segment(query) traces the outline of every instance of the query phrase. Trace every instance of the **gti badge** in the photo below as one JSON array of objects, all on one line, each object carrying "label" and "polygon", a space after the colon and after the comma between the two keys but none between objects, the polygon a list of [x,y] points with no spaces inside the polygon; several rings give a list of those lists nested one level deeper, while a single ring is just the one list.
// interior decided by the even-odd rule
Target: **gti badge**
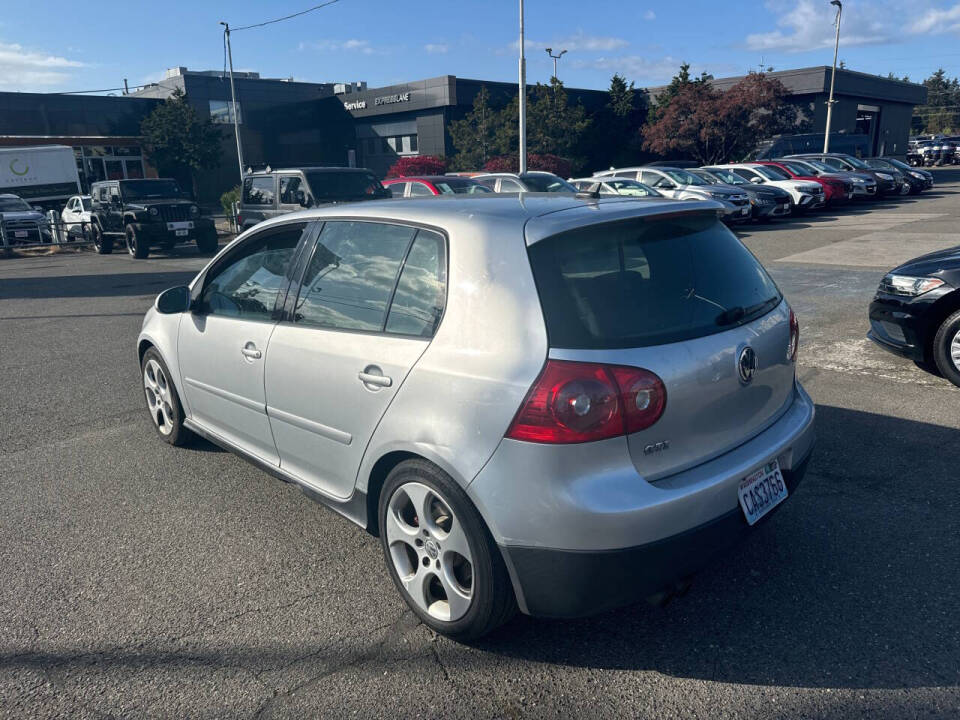
[{"label": "gti badge", "polygon": [[758,366],[757,355],[751,346],[746,346],[741,349],[738,357],[737,368],[740,381],[745,385],[750,383]]},{"label": "gti badge", "polygon": [[669,439],[664,441],[649,444],[643,448],[644,455],[649,455],[667,450],[669,449],[670,445]]}]

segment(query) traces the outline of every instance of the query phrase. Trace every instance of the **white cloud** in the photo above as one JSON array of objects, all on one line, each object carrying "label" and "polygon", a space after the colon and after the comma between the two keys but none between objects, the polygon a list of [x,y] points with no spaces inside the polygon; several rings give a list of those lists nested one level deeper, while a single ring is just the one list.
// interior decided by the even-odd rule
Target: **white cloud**
[{"label": "white cloud", "polygon": [[[678,72],[683,60],[669,56],[654,58],[644,55],[628,55],[617,57],[602,57],[591,60],[578,60],[573,63],[573,67],[580,69],[590,69],[621,74],[641,87],[665,84]],[[699,76],[702,71],[712,72],[716,77],[735,71],[730,66],[714,66],[710,68],[693,64],[690,69],[691,76]]]},{"label": "white cloud", "polygon": [[429,54],[446,54],[449,49],[449,45],[445,43],[428,43],[422,48]]},{"label": "white cloud", "polygon": [[298,46],[299,51],[312,50],[320,52],[357,52],[365,55],[382,54],[384,51],[380,49],[376,49],[370,45],[369,41],[357,39],[349,39],[345,41],[329,40],[322,40],[310,42],[300,42]]},{"label": "white cloud", "polygon": [[909,31],[914,34],[940,34],[960,31],[960,2],[945,10],[932,9],[928,10],[910,25]]},{"label": "white cloud", "polygon": [[656,13],[652,10],[648,10],[642,14],[643,19],[647,21],[652,21],[656,19]]},{"label": "white cloud", "polygon": [[0,42],[0,87],[8,89],[27,90],[38,88],[48,89],[52,86],[62,85],[72,77],[72,71],[86,66],[82,62],[41,52],[29,50],[20,45]]},{"label": "white cloud", "polygon": [[[768,0],[767,7],[771,12],[782,16],[778,23],[782,29],[747,35],[746,44],[748,49],[755,50],[795,53],[832,47],[835,39],[834,8],[825,2],[813,0]],[[849,2],[845,4],[842,25],[841,44],[846,47],[885,43],[895,34],[897,6],[894,2],[859,3]]]},{"label": "white cloud", "polygon": [[[626,39],[610,36],[587,35],[581,29],[572,35],[554,39],[550,41],[537,40],[525,38],[525,46],[527,51],[551,47],[557,51],[565,49],[570,52],[576,51],[597,52],[608,52],[626,47],[630,44]],[[514,41],[510,47],[512,52],[518,51],[520,41]]]}]

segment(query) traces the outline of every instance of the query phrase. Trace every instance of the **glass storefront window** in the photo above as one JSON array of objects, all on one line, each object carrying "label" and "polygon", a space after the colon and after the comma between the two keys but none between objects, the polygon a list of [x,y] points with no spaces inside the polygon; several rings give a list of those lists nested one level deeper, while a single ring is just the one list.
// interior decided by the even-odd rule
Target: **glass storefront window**
[{"label": "glass storefront window", "polygon": [[123,163],[119,160],[108,160],[104,162],[108,181],[109,180],[117,180],[124,179]]},{"label": "glass storefront window", "polygon": [[141,179],[144,177],[143,170],[143,166],[141,160],[137,159],[125,161],[126,175],[127,178],[136,179]]}]

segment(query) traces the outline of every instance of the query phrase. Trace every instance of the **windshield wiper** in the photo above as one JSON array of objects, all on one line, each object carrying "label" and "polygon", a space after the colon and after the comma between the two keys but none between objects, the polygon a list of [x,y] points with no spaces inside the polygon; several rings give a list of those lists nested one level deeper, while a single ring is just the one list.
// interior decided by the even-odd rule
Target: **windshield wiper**
[{"label": "windshield wiper", "polygon": [[761,314],[779,303],[779,298],[775,296],[762,302],[749,307],[737,306],[725,310],[716,317],[715,322],[719,327],[738,324],[742,322],[747,318],[751,318]]}]

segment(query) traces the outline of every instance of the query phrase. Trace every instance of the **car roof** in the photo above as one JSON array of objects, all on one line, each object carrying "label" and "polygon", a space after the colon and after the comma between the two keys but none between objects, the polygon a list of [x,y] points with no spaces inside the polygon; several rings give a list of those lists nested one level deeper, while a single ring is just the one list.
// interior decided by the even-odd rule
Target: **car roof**
[{"label": "car roof", "polygon": [[383,182],[398,182],[403,181],[407,182],[414,181],[425,181],[431,183],[457,181],[465,181],[469,183],[475,180],[469,177],[442,175],[416,175],[414,176],[403,176],[385,179]]},{"label": "car roof", "polygon": [[328,205],[287,214],[259,223],[256,229],[293,221],[306,221],[338,218],[342,219],[403,222],[436,227],[453,233],[484,234],[489,230],[489,237],[498,237],[506,226],[514,226],[519,230],[526,227],[527,242],[531,244],[542,238],[573,228],[634,217],[646,217],[669,213],[716,210],[722,206],[711,201],[680,201],[661,197],[639,198],[630,197],[586,198],[572,194],[544,193],[493,193],[478,195],[449,195],[402,199],[374,200],[346,205]]},{"label": "car roof", "polygon": [[276,168],[272,168],[269,170],[258,170],[244,175],[267,175],[286,172],[309,171],[332,172],[357,173],[373,173],[367,168],[356,168],[336,166],[296,166],[298,167]]}]

